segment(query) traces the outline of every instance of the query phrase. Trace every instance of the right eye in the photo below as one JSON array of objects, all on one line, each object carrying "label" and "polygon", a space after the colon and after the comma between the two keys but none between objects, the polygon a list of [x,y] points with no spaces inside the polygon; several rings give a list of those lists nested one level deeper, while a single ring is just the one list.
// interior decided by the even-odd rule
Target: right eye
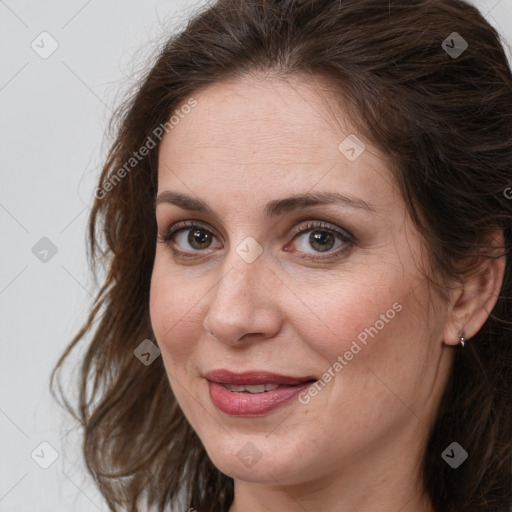
[{"label": "right eye", "polygon": [[[160,237],[160,241],[170,246],[173,251],[178,254],[183,253],[198,252],[210,248],[212,241],[216,237],[212,232],[196,221],[183,221],[172,226],[168,232],[162,237]],[[176,245],[178,249],[173,249]]]}]

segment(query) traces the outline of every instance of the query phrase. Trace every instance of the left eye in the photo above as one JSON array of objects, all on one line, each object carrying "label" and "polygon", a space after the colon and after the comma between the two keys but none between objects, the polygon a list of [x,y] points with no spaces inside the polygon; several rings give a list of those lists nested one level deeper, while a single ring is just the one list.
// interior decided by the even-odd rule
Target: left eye
[{"label": "left eye", "polygon": [[[339,255],[351,246],[354,242],[352,235],[338,228],[323,222],[309,222],[305,225],[301,225],[294,231],[295,235],[292,241],[294,244],[299,246],[299,251],[307,254],[306,258],[313,259],[320,259]],[[307,251],[308,247],[314,248],[313,252]],[[323,257],[322,253],[329,253]]]},{"label": "left eye", "polygon": [[[316,228],[304,232],[296,237],[298,249],[303,252],[308,252],[307,250],[308,246],[314,248],[316,252],[326,252],[332,249],[336,248],[343,244],[343,240],[340,241],[340,236],[332,232],[325,229],[320,229]],[[334,248],[337,241],[339,242],[339,246]]]}]

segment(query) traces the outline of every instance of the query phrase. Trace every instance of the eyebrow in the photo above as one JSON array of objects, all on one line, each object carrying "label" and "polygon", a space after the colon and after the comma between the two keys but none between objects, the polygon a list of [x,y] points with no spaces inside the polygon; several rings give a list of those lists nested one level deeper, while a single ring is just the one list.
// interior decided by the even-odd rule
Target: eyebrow
[{"label": "eyebrow", "polygon": [[[275,217],[286,213],[293,212],[308,207],[320,205],[333,204],[356,209],[362,209],[371,212],[375,212],[375,208],[366,202],[358,198],[334,192],[317,192],[315,193],[307,193],[294,195],[286,198],[274,200],[267,203],[264,209],[264,217],[269,218]],[[160,204],[164,203],[173,204],[185,210],[198,212],[211,215],[217,217],[214,211],[208,204],[201,200],[187,195],[171,191],[164,191],[158,195],[155,201],[155,207]]]}]

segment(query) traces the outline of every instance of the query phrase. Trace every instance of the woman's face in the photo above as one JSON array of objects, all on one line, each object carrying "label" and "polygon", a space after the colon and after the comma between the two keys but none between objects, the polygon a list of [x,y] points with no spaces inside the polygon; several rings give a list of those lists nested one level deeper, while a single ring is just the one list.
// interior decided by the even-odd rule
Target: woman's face
[{"label": "woman's face", "polygon": [[[151,285],[150,309],[153,328],[173,393],[216,467],[237,480],[284,486],[297,486],[297,492],[337,478],[356,478],[358,468],[382,482],[381,468],[393,458],[393,467],[410,479],[415,470],[451,364],[452,353],[442,340],[449,313],[430,289],[418,265],[423,261],[420,240],[392,178],[385,157],[367,142],[365,149],[347,135],[355,133],[348,119],[334,120],[326,88],[321,96],[311,82],[254,77],[215,84],[194,95],[196,107],[182,110],[180,120],[162,140],[159,156],[158,198],[156,212],[159,233]],[[177,228],[177,232],[164,242],[166,235]],[[261,385],[247,390],[242,384]]]}]

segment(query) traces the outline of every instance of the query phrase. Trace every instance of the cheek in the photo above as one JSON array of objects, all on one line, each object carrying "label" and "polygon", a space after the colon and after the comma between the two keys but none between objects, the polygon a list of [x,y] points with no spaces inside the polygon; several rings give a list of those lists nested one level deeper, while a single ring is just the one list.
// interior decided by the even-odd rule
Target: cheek
[{"label": "cheek", "polygon": [[[313,291],[309,288],[305,289],[301,298],[309,307],[309,312],[296,311],[294,324],[297,330],[297,337],[306,343],[311,360],[315,362],[314,369],[323,373],[318,393],[328,386],[344,404],[364,404],[375,399],[375,406],[387,393],[383,381],[394,390],[402,390],[406,395],[412,393],[425,371],[429,345],[420,333],[426,333],[433,328],[427,325],[426,316],[422,306],[428,298],[423,285],[417,286],[420,281],[419,277],[406,278],[401,272],[389,272],[385,276],[368,274],[358,279],[348,277],[330,285],[317,288]],[[318,312],[317,317],[310,311]],[[369,417],[374,417],[368,410]],[[315,393],[313,389],[311,399]]]},{"label": "cheek", "polygon": [[296,286],[294,292],[295,298],[288,311],[293,320],[299,335],[318,351],[326,354],[331,360],[349,349],[353,340],[358,340],[361,345],[371,339],[381,337],[385,333],[391,331],[393,324],[399,324],[399,316],[403,317],[403,300],[410,289],[410,283],[406,282],[402,276],[388,273],[385,280],[368,272],[364,275],[354,275],[342,274],[340,278],[318,282],[313,286],[300,284]]},{"label": "cheek", "polygon": [[204,289],[201,285],[199,280],[188,281],[181,278],[179,273],[170,271],[166,263],[165,254],[159,255],[157,249],[151,282],[149,307],[152,327],[158,344],[161,349],[167,367],[172,360],[172,364],[178,364],[193,353],[194,347],[190,340],[197,339],[202,328],[202,324],[195,313],[201,305],[201,300],[205,294]]}]

